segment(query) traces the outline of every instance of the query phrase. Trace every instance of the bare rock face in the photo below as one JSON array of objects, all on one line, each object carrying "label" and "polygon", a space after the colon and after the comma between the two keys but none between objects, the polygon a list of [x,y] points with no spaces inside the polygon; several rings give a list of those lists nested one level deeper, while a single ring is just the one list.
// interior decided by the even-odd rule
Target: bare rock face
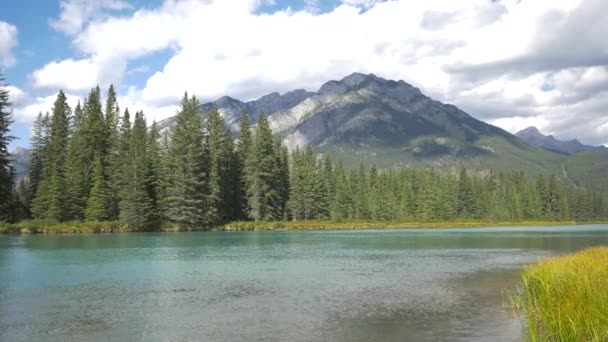
[{"label": "bare rock face", "polygon": [[[351,159],[352,163],[372,161],[387,167],[403,166],[422,167],[459,167],[463,166],[480,169],[503,168],[538,170],[555,167],[549,163],[555,160],[553,153],[528,144],[506,131],[476,119],[453,105],[441,103],[426,96],[417,88],[403,81],[388,80],[372,74],[354,73],[340,80],[328,81],[315,92],[296,90],[284,94],[272,93],[250,102],[224,97],[202,106],[202,117],[216,107],[236,137],[242,111],[247,111],[252,125],[257,122],[261,113],[267,115],[271,129],[290,150],[311,146],[323,153],[330,153],[338,159]],[[175,121],[174,117],[159,123],[161,130],[171,130]]]},{"label": "bare rock face", "polygon": [[598,151],[604,151],[608,149],[604,146],[592,146],[583,144],[576,139],[565,141],[559,140],[551,135],[543,135],[537,128],[532,126],[518,132],[515,135],[530,144],[534,145],[556,152],[569,155],[581,152]]}]

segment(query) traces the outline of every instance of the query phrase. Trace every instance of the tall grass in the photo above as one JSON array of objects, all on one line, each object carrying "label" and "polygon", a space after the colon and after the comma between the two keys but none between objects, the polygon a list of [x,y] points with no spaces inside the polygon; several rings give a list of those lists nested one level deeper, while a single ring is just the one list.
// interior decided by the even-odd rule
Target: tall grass
[{"label": "tall grass", "polygon": [[522,273],[522,284],[511,299],[514,308],[522,310],[528,324],[530,341],[608,341],[608,247],[593,247],[577,253],[564,256],[549,258],[532,265],[527,266]]}]

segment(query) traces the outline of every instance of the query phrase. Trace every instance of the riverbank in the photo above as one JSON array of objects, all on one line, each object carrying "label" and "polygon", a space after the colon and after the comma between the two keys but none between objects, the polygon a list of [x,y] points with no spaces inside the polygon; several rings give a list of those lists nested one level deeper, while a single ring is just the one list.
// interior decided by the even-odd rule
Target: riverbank
[{"label": "riverbank", "polygon": [[401,229],[424,228],[464,228],[487,227],[536,226],[574,225],[587,224],[606,224],[606,222],[544,221],[489,221],[485,220],[471,221],[414,222],[388,221],[293,221],[259,222],[248,221],[240,222],[233,222],[215,227],[196,229],[186,229],[168,224],[154,230],[136,229],[124,227],[118,221],[98,222],[69,222],[49,224],[42,221],[31,220],[12,224],[0,223],[0,234],[68,234],[91,233],[116,233],[152,231],[163,232],[208,231],[262,231],[285,230],[338,230],[361,229]]},{"label": "riverbank", "polygon": [[528,325],[531,341],[608,341],[608,247],[593,247],[574,254],[550,258],[541,261],[536,264],[527,266],[522,273],[522,280],[523,284],[512,299],[512,304],[515,309],[524,314]]}]

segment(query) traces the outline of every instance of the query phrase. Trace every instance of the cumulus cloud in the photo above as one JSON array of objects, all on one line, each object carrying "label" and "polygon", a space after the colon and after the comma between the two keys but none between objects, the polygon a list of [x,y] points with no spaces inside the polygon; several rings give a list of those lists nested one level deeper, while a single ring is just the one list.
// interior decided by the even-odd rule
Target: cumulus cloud
[{"label": "cumulus cloud", "polygon": [[0,22],[0,66],[9,67],[15,64],[16,60],[12,52],[12,50],[16,47],[18,43],[17,38],[18,30],[14,25],[1,21]]},{"label": "cumulus cloud", "polygon": [[[185,89],[205,100],[212,100],[225,95],[247,100],[275,91],[281,92],[299,88],[315,90],[324,82],[357,71],[410,82],[435,98],[458,105],[473,115],[512,131],[533,124],[561,138],[579,137],[586,143],[604,143],[608,124],[605,100],[608,87],[608,50],[604,47],[608,33],[608,24],[603,15],[608,9],[608,3],[601,0],[520,1],[516,0],[408,1],[342,0],[340,6],[327,13],[286,9],[269,14],[255,12],[266,0],[205,1],[201,0],[166,0],[159,7],[137,10],[129,15],[114,16],[103,14],[103,6],[84,10],[68,31],[72,33],[74,46],[84,57],[78,60],[53,61],[31,75],[36,88],[62,88],[77,92],[85,91],[96,84],[123,83],[123,100],[161,117],[169,114]],[[168,50],[174,54],[163,67],[152,74],[141,88],[129,88],[128,64],[153,53]],[[108,8],[123,1],[100,1]],[[73,0],[64,3],[88,3],[93,1]]]},{"label": "cumulus cloud", "polygon": [[50,25],[56,30],[69,35],[73,35],[79,32],[87,22],[97,15],[105,10],[109,10],[113,11],[126,9],[131,7],[128,2],[121,0],[62,0],[60,4],[61,9],[59,18],[50,20]]},{"label": "cumulus cloud", "polygon": [[[50,112],[56,99],[56,95],[52,95],[43,97],[38,97],[30,99],[27,94],[21,93],[22,97],[20,101],[14,101],[13,108],[13,119],[18,123],[30,123],[34,121],[39,113],[43,113]],[[68,103],[72,109],[75,107],[79,100],[78,96],[71,94],[66,94]]]}]

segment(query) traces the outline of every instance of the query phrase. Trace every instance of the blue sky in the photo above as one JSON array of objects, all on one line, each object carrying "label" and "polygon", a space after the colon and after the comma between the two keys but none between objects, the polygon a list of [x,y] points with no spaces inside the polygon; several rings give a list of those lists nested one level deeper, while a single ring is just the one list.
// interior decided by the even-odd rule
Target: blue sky
[{"label": "blue sky", "polygon": [[13,134],[18,137],[11,146],[27,146],[32,121],[38,111],[50,111],[58,89],[65,89],[72,104],[84,97],[90,88],[98,84],[105,88],[112,83],[118,88],[122,108],[143,109],[149,119],[159,120],[172,115],[181,94],[186,90],[207,101],[227,95],[244,100],[253,99],[273,91],[284,92],[299,88],[315,90],[325,81],[341,78],[353,72],[373,73],[389,79],[404,79],[438,100],[456,104],[474,116],[513,132],[531,125],[562,139],[577,138],[585,143],[598,144],[608,143],[608,54],[604,47],[608,37],[608,24],[601,14],[608,12],[608,3],[600,0],[558,0],[550,2],[470,0],[454,1],[430,0],[238,0],[224,1],[202,0],[7,0],[0,13],[0,67],[11,86],[14,118]]}]

